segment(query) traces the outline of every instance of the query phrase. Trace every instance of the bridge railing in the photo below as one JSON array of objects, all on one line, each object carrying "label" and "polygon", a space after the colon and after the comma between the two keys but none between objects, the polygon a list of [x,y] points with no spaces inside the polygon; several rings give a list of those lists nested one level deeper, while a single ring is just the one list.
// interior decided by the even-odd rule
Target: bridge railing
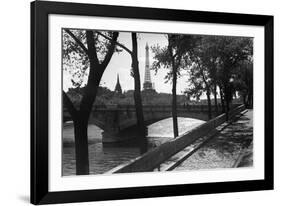
[{"label": "bridge railing", "polygon": [[[118,109],[135,109],[135,106],[133,105],[121,105],[115,104],[117,105],[93,105],[92,110],[107,109],[111,108]],[[200,105],[177,105],[177,109],[183,109],[200,110],[204,110],[208,109],[208,106],[204,104]],[[172,108],[171,105],[143,105],[143,108],[163,108],[167,108],[171,109]],[[242,104],[233,104],[232,107],[235,108],[241,105]],[[64,114],[66,111],[67,113],[67,109],[65,106],[63,109]],[[211,105],[213,111],[215,107],[213,104],[212,107]]]},{"label": "bridge railing", "polygon": [[[197,139],[207,134],[226,121],[226,114],[223,114],[203,124],[180,136],[174,139],[164,143],[161,145],[149,151],[141,156],[136,158],[125,164],[123,164],[115,168],[107,173],[120,173],[139,172],[143,172],[152,171],[169,158],[183,149],[192,143]],[[229,118],[231,118],[237,114],[241,113],[245,108],[244,104],[235,108],[229,112]]]},{"label": "bridge railing", "polygon": [[[122,105],[114,104],[112,105],[95,105],[92,107],[92,111],[118,111],[118,110],[123,111],[135,111],[135,106],[133,105]],[[177,108],[178,112],[184,111],[197,112],[208,112],[208,105],[201,104],[203,105],[178,105]],[[172,109],[171,105],[144,105],[143,107],[143,111],[163,111],[170,112],[173,110]],[[71,119],[71,117],[67,109],[67,108],[64,107],[63,110],[63,116],[65,120],[70,119]],[[232,108],[235,108],[239,106],[239,104],[234,104],[233,103]],[[212,112],[215,112],[215,107],[216,106],[212,105]],[[221,113],[221,108],[219,108],[219,113]]]}]

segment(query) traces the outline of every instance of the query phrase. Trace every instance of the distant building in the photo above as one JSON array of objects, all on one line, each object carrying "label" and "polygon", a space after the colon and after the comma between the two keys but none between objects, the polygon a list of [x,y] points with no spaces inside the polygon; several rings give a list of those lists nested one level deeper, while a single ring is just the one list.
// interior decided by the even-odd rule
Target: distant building
[{"label": "distant building", "polygon": [[119,74],[117,74],[117,82],[115,88],[115,90],[114,90],[116,94],[122,94],[122,90],[119,80]]},{"label": "distant building", "polygon": [[143,86],[143,90],[145,91],[149,90],[151,91],[155,91],[155,90],[152,83],[151,78],[150,70],[149,59],[149,47],[147,43],[146,44],[146,48],[145,46],[146,52],[145,67],[145,73]]}]

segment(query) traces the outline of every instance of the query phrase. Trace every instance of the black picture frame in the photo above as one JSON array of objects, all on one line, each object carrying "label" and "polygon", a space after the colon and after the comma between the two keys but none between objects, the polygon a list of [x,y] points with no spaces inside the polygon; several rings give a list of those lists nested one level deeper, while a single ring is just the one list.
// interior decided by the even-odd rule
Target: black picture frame
[{"label": "black picture frame", "polygon": [[[89,4],[54,2],[36,1],[31,3],[31,183],[31,203],[36,204],[62,203],[88,201],[109,200],[139,198],[203,194],[247,191],[262,190],[268,190],[273,189],[273,125],[273,16],[241,14],[209,12],[164,9],[98,5]],[[265,176],[263,180],[240,181],[209,183],[174,185],[156,186],[125,188],[71,191],[49,192],[48,187],[48,133],[48,117],[49,107],[48,102],[49,98],[48,93],[49,82],[48,75],[48,14],[58,14],[109,17],[178,21],[183,21],[228,24],[264,26],[265,30],[265,52],[264,50],[265,60],[264,68],[265,74],[264,78],[265,84],[265,99],[263,100],[265,104],[265,140],[264,153],[265,165],[264,170]]]}]

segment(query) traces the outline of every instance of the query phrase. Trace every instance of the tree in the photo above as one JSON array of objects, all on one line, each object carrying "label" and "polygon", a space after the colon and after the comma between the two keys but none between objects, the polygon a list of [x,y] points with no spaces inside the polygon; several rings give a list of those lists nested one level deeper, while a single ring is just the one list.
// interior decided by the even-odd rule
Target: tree
[{"label": "tree", "polygon": [[202,61],[198,58],[189,69],[189,89],[185,92],[188,94],[198,99],[205,91],[206,93],[208,105],[208,118],[210,119],[212,118],[211,99],[210,97],[211,93],[211,80],[209,77],[208,68],[203,65]]},{"label": "tree", "polygon": [[240,62],[247,59],[252,56],[253,50],[253,43],[252,38],[242,37],[229,37],[226,36],[218,38],[218,48],[217,50],[219,58],[218,62],[219,66],[218,76],[219,81],[220,89],[225,101],[226,107],[227,116],[230,109],[230,103],[232,100],[233,95],[235,91],[234,85],[235,73],[236,69]]},{"label": "tree", "polygon": [[132,32],[131,37],[132,35],[132,66],[133,72],[132,74],[134,78],[134,84],[135,86],[134,91],[134,95],[136,110],[137,119],[139,131],[141,139],[139,140],[141,144],[141,153],[143,153],[147,151],[146,131],[146,128],[144,122],[143,109],[141,95],[140,75],[139,72],[138,52],[137,37],[136,33]]},{"label": "tree", "polygon": [[239,93],[241,97],[242,95],[243,100],[243,104],[244,103],[246,107],[252,108],[253,106],[253,63],[252,58],[249,58],[249,59],[239,62],[235,75],[234,80],[235,88]]},{"label": "tree", "polygon": [[165,78],[168,80],[172,79],[172,96],[173,94],[172,103],[172,113],[173,123],[174,137],[178,136],[177,108],[177,102],[176,87],[178,75],[180,75],[180,70],[186,68],[186,65],[189,64],[189,53],[192,51],[196,44],[197,37],[192,35],[181,35],[167,34],[168,45],[162,48],[158,45],[152,47],[152,52],[153,50],[155,60],[153,64],[153,69],[157,72],[161,68],[165,68],[169,70]]},{"label": "tree", "polygon": [[[250,58],[252,54],[252,42],[251,38],[235,37],[204,36],[203,36],[202,36],[200,41],[190,57],[193,63],[189,70],[189,78],[190,88],[185,92],[192,95],[198,99],[204,91],[207,94],[209,113],[209,118],[211,118],[211,101],[210,94],[214,93],[216,113],[218,113],[217,98],[217,89],[219,86],[222,106],[223,110],[228,114],[230,101],[238,88],[241,92],[243,86],[240,80],[247,77],[244,68],[243,72],[238,69],[239,65],[245,60]],[[244,82],[249,81],[246,78]]]},{"label": "tree", "polygon": [[[138,51],[137,46],[138,48],[137,41],[137,34],[134,32],[131,33],[132,43],[132,50],[128,49],[128,47],[124,46],[125,45],[121,44],[115,40],[116,45],[117,45],[123,49],[130,54],[132,61],[132,68],[131,75],[133,76],[134,80],[134,94],[135,108],[137,117],[137,121],[138,131],[140,143],[142,144],[141,151],[142,153],[147,151],[146,131],[146,127],[144,121],[143,110],[141,94],[140,76],[139,72]],[[113,42],[112,38],[106,36],[102,34],[99,35],[101,35],[105,38]]]},{"label": "tree", "polygon": [[[77,30],[63,29],[63,60],[67,70],[68,68],[74,77],[78,74],[77,82],[73,77],[73,85],[77,87],[81,86],[83,83],[83,76],[87,76],[87,79],[81,100],[79,108],[76,108],[64,90],[63,93],[63,102],[71,116],[74,123],[75,143],[76,171],[76,175],[85,175],[89,173],[88,136],[87,131],[89,118],[92,108],[92,106],[96,98],[101,79],[104,72],[111,59],[112,56],[115,50],[115,41],[117,40],[119,33],[117,32],[108,32],[113,41],[103,41],[95,31],[91,30]],[[70,70],[74,67],[77,71]],[[80,67],[77,65],[80,61]]]},{"label": "tree", "polygon": [[217,98],[218,78],[218,66],[219,68],[218,59],[219,56],[218,51],[218,45],[219,37],[217,36],[203,36],[202,39],[202,46],[203,54],[201,58],[204,63],[204,64],[208,71],[208,75],[210,79],[210,92],[212,92],[214,96],[215,110],[216,114],[218,114],[218,105]]},{"label": "tree", "polygon": [[[206,93],[208,105],[208,118],[211,119],[212,117],[211,93],[213,91],[215,95],[215,104],[217,104],[216,95],[216,54],[213,49],[214,45],[212,39],[208,36],[202,36],[196,47],[193,51],[192,55],[190,57],[192,62],[193,62],[191,67],[189,67],[189,89],[185,92],[197,98],[201,96],[203,92]],[[216,114],[218,111],[216,108]]]}]

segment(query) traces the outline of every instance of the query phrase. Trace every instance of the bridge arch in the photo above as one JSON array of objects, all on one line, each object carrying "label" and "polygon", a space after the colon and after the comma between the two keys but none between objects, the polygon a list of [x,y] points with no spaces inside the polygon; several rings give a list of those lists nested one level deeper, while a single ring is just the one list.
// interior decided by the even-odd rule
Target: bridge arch
[{"label": "bridge arch", "polygon": [[[89,122],[96,125],[104,130],[104,137],[110,137],[111,139],[118,135],[121,132],[129,128],[136,126],[137,122],[136,112],[134,106],[117,106],[115,107],[94,107],[92,112],[90,118]],[[168,118],[172,117],[171,106],[167,105],[168,106],[144,106],[143,108],[144,118],[146,125],[149,125],[162,120]],[[194,118],[200,120],[208,121],[208,109],[207,105],[197,105],[195,106],[191,106],[187,107],[179,106],[178,109],[178,117]]]},{"label": "bridge arch", "polygon": [[[89,121],[90,124],[95,124],[103,130],[103,138],[109,137],[114,139],[120,132],[128,128],[135,126],[137,122],[136,114],[134,105],[122,105],[124,106],[116,105],[111,105],[109,106],[94,106],[91,113]],[[147,125],[152,124],[158,121],[168,118],[172,117],[171,105],[156,105],[152,106],[144,105],[143,108],[144,119]],[[178,105],[177,110],[178,117],[183,117],[196,119],[201,120],[208,121],[208,105],[194,105],[182,106]],[[64,119],[69,118],[70,115],[64,109]],[[213,112],[212,117],[215,117],[221,113],[216,114]],[[213,105],[211,110],[215,112],[215,108]],[[238,105],[232,105],[234,107]]]}]

